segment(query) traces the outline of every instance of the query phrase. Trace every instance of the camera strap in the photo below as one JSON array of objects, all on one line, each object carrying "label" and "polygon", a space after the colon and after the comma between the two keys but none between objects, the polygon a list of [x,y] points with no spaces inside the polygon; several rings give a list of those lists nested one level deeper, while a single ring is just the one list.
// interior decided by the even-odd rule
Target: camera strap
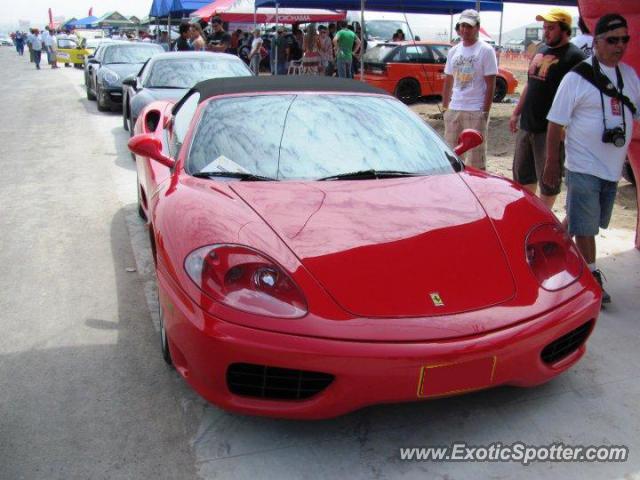
[{"label": "camera strap", "polygon": [[620,70],[616,65],[616,72],[618,84],[618,88],[614,87],[607,77],[600,72],[599,64],[595,56],[592,58],[593,66],[584,61],[575,66],[572,70],[597,88],[601,94],[617,99],[632,112],[635,117],[638,108],[634,104],[623,92],[624,84]]}]

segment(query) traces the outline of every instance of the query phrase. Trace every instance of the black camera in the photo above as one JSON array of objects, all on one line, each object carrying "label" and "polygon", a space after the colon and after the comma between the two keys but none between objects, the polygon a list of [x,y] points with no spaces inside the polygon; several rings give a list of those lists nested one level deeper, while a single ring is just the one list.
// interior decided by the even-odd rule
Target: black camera
[{"label": "black camera", "polygon": [[617,147],[620,148],[624,146],[626,142],[625,130],[620,126],[610,129],[605,129],[602,136],[602,143],[611,143]]}]

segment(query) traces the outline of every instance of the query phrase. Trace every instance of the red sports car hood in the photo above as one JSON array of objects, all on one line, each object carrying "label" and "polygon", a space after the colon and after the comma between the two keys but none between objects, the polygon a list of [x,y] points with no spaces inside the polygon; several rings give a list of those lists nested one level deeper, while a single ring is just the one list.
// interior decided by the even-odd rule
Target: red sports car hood
[{"label": "red sports car hood", "polygon": [[300,259],[303,264],[342,308],[355,315],[366,317],[407,317],[458,313],[498,304],[507,300],[516,293],[513,278],[495,230],[479,202],[464,182],[455,174],[434,176],[364,181],[337,181],[294,183],[237,182],[233,188],[274,230]]}]

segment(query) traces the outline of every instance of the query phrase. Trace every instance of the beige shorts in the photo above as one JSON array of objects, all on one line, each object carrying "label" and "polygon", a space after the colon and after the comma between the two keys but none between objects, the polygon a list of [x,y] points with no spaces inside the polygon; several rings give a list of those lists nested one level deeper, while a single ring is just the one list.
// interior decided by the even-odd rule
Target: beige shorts
[{"label": "beige shorts", "polygon": [[487,137],[489,118],[488,114],[481,111],[470,111],[448,110],[444,113],[445,137],[446,142],[453,148],[458,144],[458,137],[463,130],[468,129],[473,129],[479,131],[482,135],[484,139],[483,143],[462,155],[463,161],[473,167],[484,170],[486,169],[486,153]]}]

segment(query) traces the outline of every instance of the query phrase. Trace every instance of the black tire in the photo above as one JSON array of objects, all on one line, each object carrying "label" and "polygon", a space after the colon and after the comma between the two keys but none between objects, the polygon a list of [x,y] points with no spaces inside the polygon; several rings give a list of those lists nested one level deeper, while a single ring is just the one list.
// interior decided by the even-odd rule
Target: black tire
[{"label": "black tire", "polygon": [[170,352],[169,350],[167,333],[164,324],[164,312],[161,304],[158,298],[158,308],[160,328],[160,339],[162,356],[165,362],[169,365],[173,365]]},{"label": "black tire", "polygon": [[635,186],[636,186],[636,182],[635,175],[631,166],[628,160],[626,160],[623,166],[622,175],[629,183]]},{"label": "black tire", "polygon": [[86,87],[86,91],[87,99],[93,101],[97,100],[96,99],[96,96],[92,93],[88,85]]},{"label": "black tire", "polygon": [[496,80],[494,95],[493,102],[498,103],[502,102],[505,97],[507,93],[507,84],[506,80],[500,77],[497,77]]},{"label": "black tire", "polygon": [[122,117],[123,123],[123,127],[125,131],[129,131],[128,112],[126,98],[127,97],[123,98],[123,113]]},{"label": "black tire", "polygon": [[397,84],[395,91],[395,96],[405,104],[412,104],[416,102],[419,98],[421,92],[419,83],[414,79],[403,79]]},{"label": "black tire", "polygon": [[99,86],[96,87],[97,107],[98,111],[104,112],[110,110],[110,108],[102,103],[102,93],[99,87]]}]

